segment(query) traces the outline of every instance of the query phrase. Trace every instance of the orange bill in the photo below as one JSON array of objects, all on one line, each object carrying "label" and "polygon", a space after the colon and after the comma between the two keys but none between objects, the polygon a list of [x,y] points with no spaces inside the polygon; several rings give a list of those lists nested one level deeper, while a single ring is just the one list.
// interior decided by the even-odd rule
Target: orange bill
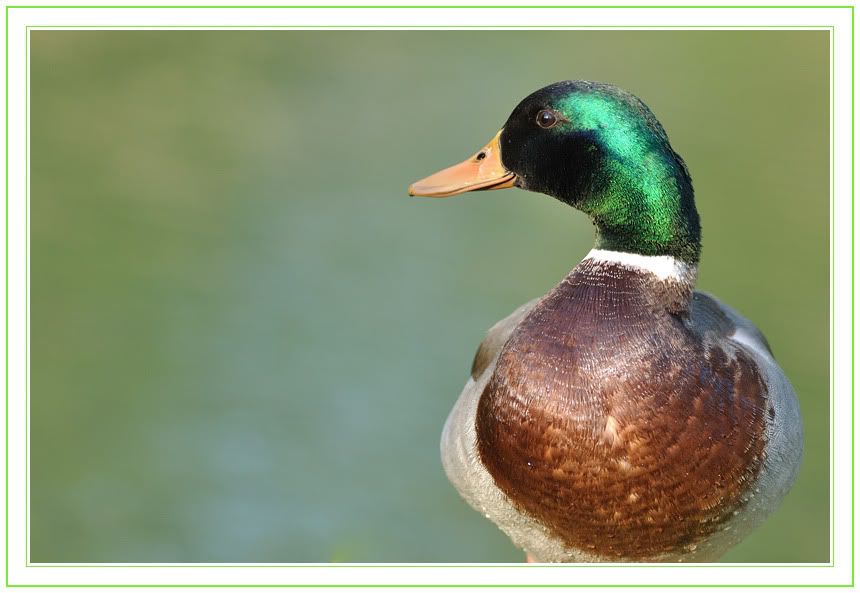
[{"label": "orange bill", "polygon": [[447,197],[470,191],[498,189],[513,187],[516,180],[516,175],[506,170],[501,161],[499,138],[501,130],[486,146],[463,162],[445,169],[412,184],[408,190],[409,195],[416,196],[439,197]]}]

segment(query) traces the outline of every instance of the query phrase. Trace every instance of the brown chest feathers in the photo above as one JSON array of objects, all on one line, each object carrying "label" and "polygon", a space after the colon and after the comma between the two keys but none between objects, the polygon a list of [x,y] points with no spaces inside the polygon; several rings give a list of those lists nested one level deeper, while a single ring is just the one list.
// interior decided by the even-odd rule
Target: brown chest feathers
[{"label": "brown chest feathers", "polygon": [[500,489],[523,511],[543,523],[567,545],[612,560],[648,560],[669,553],[695,549],[696,544],[720,528],[746,500],[747,490],[760,470],[765,444],[765,386],[752,358],[743,351],[714,343],[718,331],[697,328],[667,303],[666,294],[647,273],[583,262],[530,312],[503,347],[493,375],[480,398],[475,422],[480,458]]}]

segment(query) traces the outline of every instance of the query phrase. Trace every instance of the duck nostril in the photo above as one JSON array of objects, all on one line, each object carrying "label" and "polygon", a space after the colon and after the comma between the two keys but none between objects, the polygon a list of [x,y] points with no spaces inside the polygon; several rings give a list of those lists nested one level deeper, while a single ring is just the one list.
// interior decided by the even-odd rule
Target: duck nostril
[{"label": "duck nostril", "polygon": [[477,161],[483,160],[486,156],[486,154],[484,151],[480,151],[475,157]]}]

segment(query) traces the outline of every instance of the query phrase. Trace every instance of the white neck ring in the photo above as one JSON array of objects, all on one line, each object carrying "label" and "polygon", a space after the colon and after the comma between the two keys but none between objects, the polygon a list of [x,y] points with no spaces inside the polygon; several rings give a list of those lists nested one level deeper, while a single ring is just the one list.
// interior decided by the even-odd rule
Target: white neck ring
[{"label": "white neck ring", "polygon": [[623,266],[648,272],[656,276],[663,281],[674,281],[690,283],[694,283],[697,273],[697,266],[682,261],[672,256],[651,256],[625,252],[599,249],[592,249],[582,261],[589,260],[599,263],[615,263]]}]

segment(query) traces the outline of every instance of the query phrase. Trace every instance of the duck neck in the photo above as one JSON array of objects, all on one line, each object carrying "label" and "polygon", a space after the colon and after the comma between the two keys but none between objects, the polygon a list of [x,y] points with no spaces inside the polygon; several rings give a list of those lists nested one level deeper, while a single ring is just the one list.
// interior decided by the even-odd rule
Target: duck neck
[{"label": "duck neck", "polygon": [[586,256],[578,268],[589,269],[589,274],[617,276],[624,273],[639,275],[646,279],[642,285],[653,303],[673,314],[683,314],[688,311],[697,276],[697,265],[684,262],[676,257],[665,255],[643,255],[635,253],[594,248]]},{"label": "duck neck", "polygon": [[668,256],[690,265],[698,264],[701,249],[699,216],[694,203],[692,183],[685,164],[678,155],[667,146],[660,146],[649,149],[643,149],[632,158],[611,155],[603,161],[585,198],[575,205],[590,216],[597,229],[595,247],[599,249],[651,256]]}]

